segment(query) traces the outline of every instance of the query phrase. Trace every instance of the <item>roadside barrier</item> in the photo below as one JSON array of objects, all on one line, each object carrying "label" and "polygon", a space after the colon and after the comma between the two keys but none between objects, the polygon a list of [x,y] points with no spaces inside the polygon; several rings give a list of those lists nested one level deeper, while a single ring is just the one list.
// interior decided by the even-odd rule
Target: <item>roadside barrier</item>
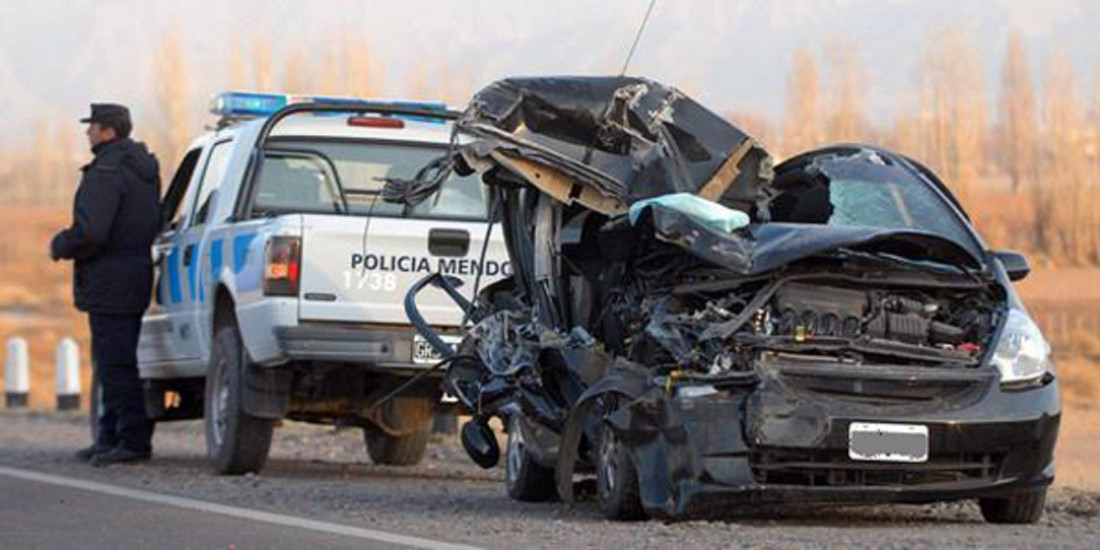
[{"label": "roadside barrier", "polygon": [[30,389],[30,377],[28,345],[25,339],[20,337],[13,337],[8,340],[6,350],[5,377],[5,403],[7,408],[22,408],[27,406]]},{"label": "roadside barrier", "polygon": [[56,388],[57,410],[62,411],[75,410],[80,408],[81,396],[80,364],[79,349],[77,343],[70,338],[63,338],[58,344],[55,355],[56,373]]}]

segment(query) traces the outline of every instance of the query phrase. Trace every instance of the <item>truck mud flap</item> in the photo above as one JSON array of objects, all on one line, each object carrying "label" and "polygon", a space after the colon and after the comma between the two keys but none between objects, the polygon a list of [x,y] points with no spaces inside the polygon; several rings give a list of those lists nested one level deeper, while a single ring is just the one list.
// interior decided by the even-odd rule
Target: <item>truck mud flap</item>
[{"label": "truck mud flap", "polygon": [[289,411],[293,376],[293,372],[288,370],[259,367],[255,365],[249,365],[244,369],[245,377],[242,398],[242,405],[247,414],[254,417],[275,420],[283,419]]}]

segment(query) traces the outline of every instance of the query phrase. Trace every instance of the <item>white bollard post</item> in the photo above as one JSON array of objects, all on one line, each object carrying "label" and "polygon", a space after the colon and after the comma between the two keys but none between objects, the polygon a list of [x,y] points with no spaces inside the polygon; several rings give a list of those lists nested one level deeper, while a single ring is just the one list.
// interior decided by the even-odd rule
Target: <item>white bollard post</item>
[{"label": "white bollard post", "polygon": [[65,411],[79,409],[81,398],[80,364],[79,349],[77,343],[70,338],[63,338],[59,343],[55,354],[56,370],[56,394],[58,411]]},{"label": "white bollard post", "polygon": [[19,337],[13,337],[8,340],[5,368],[5,400],[7,408],[21,408],[27,406],[30,389],[29,354],[26,339]]}]

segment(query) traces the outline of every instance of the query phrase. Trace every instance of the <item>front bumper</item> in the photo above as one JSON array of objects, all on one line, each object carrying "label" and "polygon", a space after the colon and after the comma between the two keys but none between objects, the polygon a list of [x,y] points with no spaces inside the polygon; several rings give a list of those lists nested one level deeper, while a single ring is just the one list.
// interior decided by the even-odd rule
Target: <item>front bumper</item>
[{"label": "front bumper", "polygon": [[[826,365],[778,365],[761,370],[761,383],[752,390],[729,390],[695,398],[648,393],[609,420],[636,460],[643,504],[651,515],[669,517],[708,514],[727,508],[763,504],[896,502],[915,503],[1001,495],[1043,487],[1054,479],[1053,451],[1061,415],[1057,381],[1026,391],[1003,391],[992,374],[976,370],[918,371],[911,367],[877,367],[866,370]],[[929,454],[927,462],[911,463],[854,461],[848,457],[848,429],[852,421],[927,425]]]},{"label": "front bumper", "polygon": [[276,328],[275,336],[286,357],[295,361],[320,361],[357,364],[372,370],[397,371],[424,371],[435,363],[413,361],[414,332],[410,330],[381,329],[359,325],[341,325],[311,324]]}]

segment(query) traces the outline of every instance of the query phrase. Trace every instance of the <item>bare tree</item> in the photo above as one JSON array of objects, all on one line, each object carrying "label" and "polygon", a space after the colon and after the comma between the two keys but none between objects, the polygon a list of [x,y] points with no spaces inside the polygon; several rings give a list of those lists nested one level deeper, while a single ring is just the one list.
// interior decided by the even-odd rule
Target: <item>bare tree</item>
[{"label": "bare tree", "polygon": [[1036,150],[1038,125],[1034,91],[1031,80],[1030,68],[1021,33],[1015,29],[1009,36],[1002,70],[1000,151],[1006,156],[1005,164],[1010,177],[1013,191],[1018,192],[1025,183],[1033,183],[1036,176]]},{"label": "bare tree", "polygon": [[822,142],[819,124],[819,106],[820,86],[818,65],[810,50],[804,47],[795,51],[787,79],[786,100],[786,109],[784,113],[782,144],[785,154],[790,154],[808,149]]},{"label": "bare tree", "polygon": [[1046,141],[1050,149],[1044,154],[1042,187],[1037,194],[1037,200],[1044,210],[1036,217],[1050,217],[1038,228],[1042,243],[1052,255],[1077,264],[1096,262],[1100,251],[1097,233],[1100,228],[1090,223],[1092,218],[1091,211],[1094,207],[1085,184],[1088,173],[1086,142],[1085,106],[1072,64],[1065,56],[1060,55],[1047,62],[1047,71],[1044,77],[1044,106]]},{"label": "bare tree", "polygon": [[158,156],[161,161],[162,175],[169,174],[182,157],[194,130],[192,123],[191,112],[190,78],[180,32],[177,27],[169,28],[163,35],[153,60],[156,102],[159,119],[156,124],[155,136],[153,140],[156,145]]},{"label": "bare tree", "polygon": [[272,91],[275,86],[271,41],[267,32],[257,30],[252,33],[251,40],[252,70],[254,87],[262,91]]},{"label": "bare tree", "polygon": [[244,58],[245,44],[239,39],[235,44],[231,44],[228,59],[228,84],[230,89],[240,90],[248,87],[248,74]]},{"label": "bare tree", "polygon": [[53,186],[54,172],[54,165],[51,153],[50,137],[46,121],[40,119],[36,121],[35,125],[32,155],[32,178],[20,180],[16,182],[14,202],[25,206],[40,202],[42,198],[41,193],[43,189],[48,189]]},{"label": "bare tree", "polygon": [[306,69],[307,58],[304,52],[298,48],[294,48],[288,53],[284,63],[284,67],[282,77],[282,86],[284,91],[294,93],[303,93],[308,92],[309,80]]},{"label": "bare tree", "polygon": [[824,131],[826,142],[842,142],[865,141],[869,139],[868,125],[863,115],[863,106],[866,99],[867,77],[860,61],[858,51],[851,44],[843,42],[835,42],[827,48],[826,60],[829,85],[828,112]]},{"label": "bare tree", "polygon": [[347,89],[353,95],[359,97],[379,97],[383,91],[382,70],[377,66],[378,62],[371,53],[371,48],[365,37],[354,38],[349,36],[343,40],[346,59]]},{"label": "bare tree", "polygon": [[986,130],[986,91],[983,84],[981,63],[969,42],[962,32],[948,30],[930,33],[927,47],[918,72],[922,145],[922,155],[949,185],[957,189],[964,201],[983,164],[984,138]]}]

